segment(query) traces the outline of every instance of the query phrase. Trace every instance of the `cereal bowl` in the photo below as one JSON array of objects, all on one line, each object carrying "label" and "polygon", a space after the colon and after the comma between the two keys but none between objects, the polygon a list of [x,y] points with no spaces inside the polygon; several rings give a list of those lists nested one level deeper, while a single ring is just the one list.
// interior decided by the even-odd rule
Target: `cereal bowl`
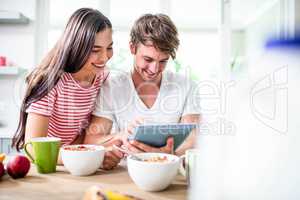
[{"label": "cereal bowl", "polygon": [[161,153],[139,153],[133,155],[142,160],[138,160],[132,156],[128,156],[127,162],[129,175],[136,185],[143,190],[148,191],[160,191],[166,189],[171,183],[174,179],[178,172],[181,160],[178,156],[169,154]]},{"label": "cereal bowl", "polygon": [[96,172],[98,168],[102,165],[103,159],[104,159],[105,149],[103,146],[93,145],[66,145],[68,146],[63,146],[61,149],[61,156],[63,163],[65,167],[72,175],[81,176],[85,176],[90,175]]}]

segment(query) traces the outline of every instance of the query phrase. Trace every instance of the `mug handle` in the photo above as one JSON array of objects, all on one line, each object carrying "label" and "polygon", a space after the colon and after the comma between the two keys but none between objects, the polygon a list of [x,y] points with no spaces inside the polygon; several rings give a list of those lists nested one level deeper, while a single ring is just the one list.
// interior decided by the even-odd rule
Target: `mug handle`
[{"label": "mug handle", "polygon": [[35,163],[35,161],[32,156],[27,149],[27,145],[28,147],[29,143],[32,147],[32,143],[30,142],[26,143],[24,146],[24,150],[27,156],[28,156],[32,163]]},{"label": "mug handle", "polygon": [[180,158],[180,164],[179,171],[185,178],[186,176],[186,168],[184,166],[184,161],[186,160],[184,160],[186,157],[185,153],[184,155],[181,155]]}]

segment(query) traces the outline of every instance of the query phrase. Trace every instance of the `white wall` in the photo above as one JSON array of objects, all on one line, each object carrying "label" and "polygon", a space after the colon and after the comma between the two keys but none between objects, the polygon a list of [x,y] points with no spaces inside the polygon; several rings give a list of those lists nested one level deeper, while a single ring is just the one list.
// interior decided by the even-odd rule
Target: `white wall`
[{"label": "white wall", "polygon": [[295,29],[298,31],[300,31],[300,11],[299,13],[300,9],[300,2],[299,0],[295,0],[295,12],[294,10],[295,14]]},{"label": "white wall", "polygon": [[[0,5],[0,10],[16,11],[21,13],[30,19],[29,24],[0,24],[0,55],[6,57],[8,62],[14,65],[24,68],[33,68],[35,61],[35,12],[36,0],[1,0]],[[0,131],[0,137],[11,137],[16,129],[17,126],[20,104],[21,99],[19,94],[22,93],[25,84],[24,80],[24,76],[16,75],[6,75],[0,74],[0,124],[1,122]]]},{"label": "white wall", "polygon": [[35,54],[35,49],[34,51],[35,43],[34,39],[35,35],[35,7],[36,3],[35,0],[1,0],[0,6],[0,10],[16,11],[20,12],[30,19],[30,24],[0,24],[0,55],[7,57],[8,62],[11,62],[18,66],[26,68],[32,68],[34,64]]},{"label": "white wall", "polygon": [[264,46],[268,39],[275,37],[279,35],[280,27],[280,1],[272,5],[266,12],[259,16],[250,24],[248,26],[245,31],[245,44],[246,50],[245,50],[247,62],[249,69],[250,74],[255,67],[257,62],[259,62],[261,58],[262,60],[265,49]]},{"label": "white wall", "polygon": [[227,91],[228,99],[226,103],[228,115],[227,121],[232,123],[234,128],[223,126],[225,131],[235,130],[234,135],[223,135],[207,134],[206,126],[202,127],[206,132],[199,137],[199,147],[202,153],[198,158],[199,162],[195,171],[195,180],[197,184],[193,189],[192,199],[221,199],[228,200],[243,199],[247,200],[258,199],[282,199],[297,200],[300,196],[298,188],[300,178],[299,171],[300,160],[299,155],[299,92],[300,60],[299,56],[300,50],[288,51],[282,49],[278,51],[265,50],[264,46],[268,38],[279,34],[280,22],[280,6],[279,2],[273,5],[249,25],[245,31],[245,41],[246,53],[249,64],[249,79],[237,81],[235,85]]},{"label": "white wall", "polygon": [[22,92],[23,94],[25,83],[24,85],[25,74],[17,76],[15,75],[8,75],[10,76],[4,75],[0,75],[0,124],[1,122],[0,129],[0,138],[3,137],[12,137],[17,127],[19,116],[20,107]]}]

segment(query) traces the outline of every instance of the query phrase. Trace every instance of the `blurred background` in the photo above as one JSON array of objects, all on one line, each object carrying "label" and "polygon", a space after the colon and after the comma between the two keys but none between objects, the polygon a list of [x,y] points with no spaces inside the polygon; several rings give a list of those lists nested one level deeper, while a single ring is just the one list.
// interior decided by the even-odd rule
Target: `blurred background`
[{"label": "blurred background", "polygon": [[[183,73],[199,83],[204,120],[199,139],[199,146],[207,154],[200,159],[201,171],[197,176],[202,182],[197,183],[198,191],[203,191],[202,199],[261,199],[265,194],[265,199],[297,199],[297,194],[293,195],[292,189],[299,182],[299,178],[290,181],[286,177],[298,175],[297,171],[289,170],[288,157],[295,159],[299,148],[293,149],[298,143],[289,136],[297,136],[298,128],[297,117],[299,93],[296,86],[299,82],[299,61],[297,57],[300,51],[281,49],[274,51],[265,47],[268,40],[282,40],[294,38],[300,27],[300,0],[150,0],[39,0],[0,0],[0,146],[1,152],[10,152],[9,143],[17,124],[19,106],[26,73],[36,66],[59,38],[70,15],[79,7],[90,7],[98,9],[111,19],[113,25],[114,55],[109,65],[112,70],[127,70],[131,68],[131,57],[128,46],[129,32],[134,20],[144,13],[164,13],[169,15],[179,29],[180,45],[176,60],[169,62],[168,68],[178,73]],[[281,188],[280,182],[287,186]],[[195,199],[198,194],[190,198]],[[295,162],[297,167],[300,162]]]}]

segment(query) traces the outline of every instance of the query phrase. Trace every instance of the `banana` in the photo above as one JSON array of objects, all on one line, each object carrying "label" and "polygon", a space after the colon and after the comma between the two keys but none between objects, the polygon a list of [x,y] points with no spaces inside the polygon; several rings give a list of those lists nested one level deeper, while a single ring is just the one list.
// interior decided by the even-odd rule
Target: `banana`
[{"label": "banana", "polygon": [[126,195],[121,194],[116,192],[110,191],[105,191],[105,194],[108,200],[134,200],[134,199]]},{"label": "banana", "polygon": [[0,162],[3,162],[6,156],[4,153],[1,153],[0,156]]},{"label": "banana", "polygon": [[91,186],[86,192],[84,196],[83,200],[142,200],[140,199],[132,196],[119,193],[115,191],[107,190],[97,186]]}]

